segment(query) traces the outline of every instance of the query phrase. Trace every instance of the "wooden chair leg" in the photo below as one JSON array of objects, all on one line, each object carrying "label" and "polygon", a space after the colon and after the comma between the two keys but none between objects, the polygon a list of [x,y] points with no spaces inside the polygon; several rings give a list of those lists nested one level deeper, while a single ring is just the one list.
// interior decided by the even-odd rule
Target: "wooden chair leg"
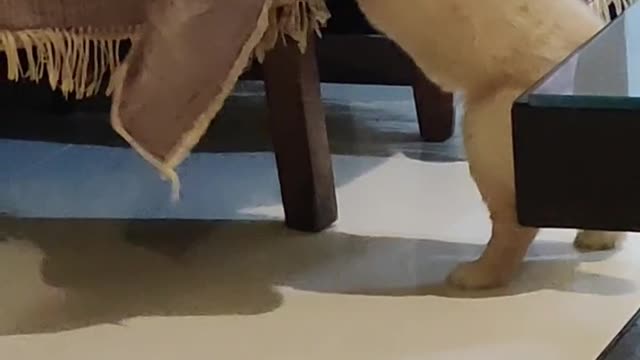
[{"label": "wooden chair leg", "polygon": [[277,164],[287,226],[294,229],[313,232],[325,229],[337,220],[337,207],[332,166],[320,89],[320,85],[316,60],[314,35],[310,35],[308,50],[302,55],[293,40],[289,39],[286,44],[280,42],[266,57],[263,68],[269,111],[269,120],[271,133]]},{"label": "wooden chair leg", "polygon": [[435,84],[428,80],[420,70],[416,68],[413,87],[414,97],[421,136],[425,141],[434,142],[442,142],[447,140],[453,135],[455,123],[454,107],[452,94],[446,93],[439,89]]}]

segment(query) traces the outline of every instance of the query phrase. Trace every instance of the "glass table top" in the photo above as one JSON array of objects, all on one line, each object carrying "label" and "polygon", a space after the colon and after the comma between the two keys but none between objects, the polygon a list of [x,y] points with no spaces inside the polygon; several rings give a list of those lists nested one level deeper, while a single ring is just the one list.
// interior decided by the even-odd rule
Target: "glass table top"
[{"label": "glass table top", "polygon": [[595,108],[640,108],[640,4],[632,6],[597,35],[588,43],[574,53],[518,100],[519,103],[526,103],[531,106],[548,107]]}]

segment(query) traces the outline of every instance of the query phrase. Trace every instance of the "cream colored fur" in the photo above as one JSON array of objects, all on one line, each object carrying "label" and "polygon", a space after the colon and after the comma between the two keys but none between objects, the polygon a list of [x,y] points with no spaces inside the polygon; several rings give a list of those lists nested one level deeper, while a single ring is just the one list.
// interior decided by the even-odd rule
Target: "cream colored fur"
[{"label": "cream colored fur", "polygon": [[[464,141],[471,173],[490,212],[493,228],[491,238],[482,256],[474,262],[462,264],[449,275],[450,283],[463,288],[489,288],[505,285],[512,279],[537,233],[537,229],[521,227],[516,221],[510,112],[513,101],[531,85],[604,26],[599,17],[581,0],[358,0],[360,7],[373,25],[399,44],[415,61],[425,74],[445,90],[462,94],[464,99]],[[610,249],[623,234],[591,231],[579,233],[575,245],[588,250]]]}]

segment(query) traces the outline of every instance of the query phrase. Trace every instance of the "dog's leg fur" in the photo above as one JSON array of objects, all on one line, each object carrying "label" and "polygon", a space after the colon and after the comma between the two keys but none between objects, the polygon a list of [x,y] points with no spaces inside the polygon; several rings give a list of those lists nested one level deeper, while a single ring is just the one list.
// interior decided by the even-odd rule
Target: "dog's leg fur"
[{"label": "dog's leg fur", "polygon": [[463,127],[465,147],[469,163],[470,172],[490,212],[492,223],[492,234],[487,247],[481,257],[474,262],[460,265],[449,277],[450,282],[461,288],[490,288],[504,285],[510,280],[518,268],[537,232],[537,229],[521,227],[517,221],[515,207],[515,193],[513,177],[513,162],[510,149],[512,145],[510,133],[510,106],[523,89],[513,88],[505,88],[495,92],[493,96],[477,96],[471,93],[465,96],[465,113]]},{"label": "dog's leg fur", "polygon": [[624,240],[626,234],[622,232],[594,231],[579,231],[575,239],[574,244],[575,248],[583,252],[595,251],[610,250],[616,248],[617,244],[623,240]]},{"label": "dog's leg fur", "polygon": [[[459,265],[449,276],[449,282],[460,288],[478,289],[502,286],[508,283],[517,271],[539,229],[519,226],[516,216],[510,110],[512,102],[526,89],[520,88],[507,88],[495,91],[494,95],[488,97],[481,94],[468,94],[465,98],[463,127],[464,143],[469,163],[470,172],[489,210],[492,222],[492,235],[482,256],[475,261]],[[575,247],[582,251],[595,251],[612,249],[626,234],[618,232],[594,231],[579,231],[574,242]]]},{"label": "dog's leg fur", "polygon": [[[450,274],[449,281],[462,288],[489,288],[505,285],[515,274],[538,230],[519,226],[516,217],[510,109],[514,100],[532,84],[599,30],[603,23],[582,0],[358,0],[360,8],[375,26],[394,40],[411,56],[426,75],[447,91],[463,93],[465,98],[464,137],[470,171],[489,210],[492,222],[492,236],[482,256],[474,262],[461,265]],[[611,248],[622,235],[608,232],[589,231],[579,233],[575,242],[576,248],[594,250]]]}]

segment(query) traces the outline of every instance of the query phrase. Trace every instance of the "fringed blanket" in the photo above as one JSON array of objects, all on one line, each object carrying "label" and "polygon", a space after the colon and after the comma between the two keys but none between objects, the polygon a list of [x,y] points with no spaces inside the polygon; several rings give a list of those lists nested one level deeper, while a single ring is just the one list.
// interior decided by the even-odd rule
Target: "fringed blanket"
[{"label": "fringed blanket", "polygon": [[611,21],[612,15],[615,16],[620,15],[624,9],[625,9],[637,0],[586,0],[593,7],[595,11],[603,17],[607,21]]},{"label": "fringed blanket", "polygon": [[[179,183],[175,168],[182,162],[202,136],[232,90],[238,78],[254,57],[261,61],[266,52],[275,45],[278,38],[286,35],[297,41],[301,51],[305,50],[308,32],[319,31],[330,17],[323,0],[20,0],[0,0],[0,48],[8,57],[8,79],[26,78],[36,81],[46,79],[51,87],[78,98],[94,95],[108,82],[107,92],[113,95],[111,120],[114,129],[171,182],[177,196]],[[610,4],[619,12],[624,6],[636,0],[587,0],[606,19],[610,19]],[[132,40],[133,45],[124,62],[120,63],[119,48],[122,40]]]}]

